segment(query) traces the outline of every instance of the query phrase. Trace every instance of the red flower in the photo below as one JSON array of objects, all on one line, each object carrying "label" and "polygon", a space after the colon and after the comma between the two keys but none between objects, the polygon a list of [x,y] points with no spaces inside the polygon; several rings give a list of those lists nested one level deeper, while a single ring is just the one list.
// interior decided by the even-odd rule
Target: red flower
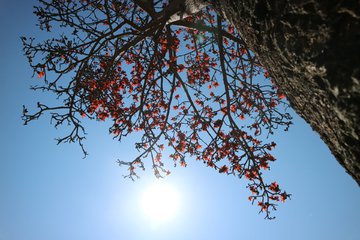
[{"label": "red flower", "polygon": [[286,194],[286,192],[283,192],[281,195],[281,201],[284,202],[285,202],[285,200],[291,195]]},{"label": "red flower", "polygon": [[216,120],[214,123],[214,128],[216,128],[221,127],[222,123],[223,122],[219,119],[220,120]]},{"label": "red flower", "polygon": [[155,161],[158,162],[161,160],[161,154],[158,153],[156,157],[155,156]]},{"label": "red flower", "polygon": [[209,165],[212,169],[214,166],[214,164],[211,160],[209,163],[208,161],[208,167]]},{"label": "red flower", "polygon": [[46,73],[43,71],[41,71],[38,76],[38,78],[40,78]]},{"label": "red flower", "polygon": [[280,191],[279,185],[275,182],[273,182],[269,187],[270,190],[274,192],[276,192]]},{"label": "red flower", "polygon": [[221,167],[219,171],[220,173],[224,173],[228,172],[228,167],[225,165]]}]

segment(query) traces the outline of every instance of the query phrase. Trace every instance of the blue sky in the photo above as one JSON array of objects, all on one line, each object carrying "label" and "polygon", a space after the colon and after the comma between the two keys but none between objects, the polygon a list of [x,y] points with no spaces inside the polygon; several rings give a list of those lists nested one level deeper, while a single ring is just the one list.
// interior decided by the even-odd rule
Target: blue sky
[{"label": "blue sky", "polygon": [[309,125],[293,113],[294,123],[288,132],[277,131],[272,140],[278,144],[272,154],[278,159],[264,177],[269,181],[275,181],[292,195],[292,200],[279,204],[274,221],[263,220],[264,215],[258,215],[258,207],[251,205],[247,198],[250,192],[246,187],[247,180],[221,174],[192,159],[187,159],[188,168],[173,168],[170,160],[167,165],[172,173],[161,182],[174,190],[178,196],[179,205],[176,213],[165,221],[155,222],[145,214],[142,205],[144,193],[157,182],[150,167],[144,172],[139,172],[141,179],[134,182],[121,176],[127,173],[125,167],[119,168],[116,162],[118,158],[131,160],[136,156],[131,137],[122,143],[112,140],[106,123],[86,122],[88,134],[85,145],[90,155],[84,159],[80,148],[75,144],[56,144],[54,138],[65,135],[67,127],[61,127],[57,130],[52,126],[48,114],[26,126],[21,122],[22,104],[34,109],[38,100],[54,102],[52,94],[30,91],[28,86],[37,84],[39,80],[31,77],[32,72],[22,52],[21,36],[35,36],[39,41],[43,33],[35,27],[36,18],[32,13],[36,0],[0,1],[1,34],[0,39],[1,84],[0,93],[1,106],[0,131],[0,240],[55,240],[72,239],[76,240],[119,239],[139,240],[148,239],[260,239],[265,238],[281,240],[290,239],[323,239],[332,240],[339,239],[358,240],[360,235],[360,217],[360,188],[337,162],[317,133],[312,131]]}]

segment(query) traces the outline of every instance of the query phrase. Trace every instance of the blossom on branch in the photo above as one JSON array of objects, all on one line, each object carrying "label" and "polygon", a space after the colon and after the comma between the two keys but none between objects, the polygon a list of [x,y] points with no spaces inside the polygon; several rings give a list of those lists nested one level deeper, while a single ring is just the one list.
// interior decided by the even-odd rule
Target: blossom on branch
[{"label": "blossom on branch", "polygon": [[[86,156],[84,147],[85,131],[80,119],[89,118],[111,123],[110,132],[119,142],[135,131],[143,136],[133,145],[140,153],[130,162],[118,160],[119,165],[128,165],[128,178],[138,177],[135,169],[145,169],[145,164],[150,164],[157,178],[168,176],[171,172],[165,168],[164,154],[168,154],[175,165],[186,166],[185,158],[192,156],[217,171],[247,178],[252,196],[248,198],[253,204],[256,198],[261,211],[266,213],[265,218],[271,219],[270,210],[277,210],[273,202],[284,201],[291,196],[280,189],[278,183],[266,184],[262,174],[275,159],[269,152],[277,145],[259,137],[270,135],[280,127],[289,128],[292,118],[279,107],[287,104],[282,93],[270,79],[269,73],[263,68],[254,54],[250,52],[234,27],[216,15],[207,2],[202,5],[184,5],[186,0],[162,1],[118,0],[114,1],[86,0],[62,1],[41,1],[42,7],[36,8],[40,28],[55,31],[59,25],[71,29],[71,36],[64,33],[57,39],[50,39],[40,44],[22,38],[25,52],[30,64],[39,79],[47,73],[43,86],[37,86],[32,89],[50,91],[62,100],[63,105],[55,107],[38,104],[38,111],[34,114],[25,113],[22,120],[26,123],[39,118],[44,112],[49,112],[56,127],[65,122],[74,127],[67,137],[59,138],[58,142],[78,142]],[[267,84],[260,85],[264,79],[258,80],[262,75]],[[49,80],[49,75],[55,79]]]}]

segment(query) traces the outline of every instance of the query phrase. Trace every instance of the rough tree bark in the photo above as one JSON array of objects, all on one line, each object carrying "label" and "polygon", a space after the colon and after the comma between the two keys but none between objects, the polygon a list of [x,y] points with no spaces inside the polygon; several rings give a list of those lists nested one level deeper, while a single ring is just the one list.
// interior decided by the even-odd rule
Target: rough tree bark
[{"label": "rough tree bark", "polygon": [[[299,116],[306,120],[327,145],[337,160],[360,186],[360,106],[360,5],[358,0],[278,0],[271,1],[263,0],[209,0],[212,6],[218,14],[222,16],[235,26],[248,46],[256,55],[262,64],[268,71]],[[194,0],[206,4],[209,1]]]}]

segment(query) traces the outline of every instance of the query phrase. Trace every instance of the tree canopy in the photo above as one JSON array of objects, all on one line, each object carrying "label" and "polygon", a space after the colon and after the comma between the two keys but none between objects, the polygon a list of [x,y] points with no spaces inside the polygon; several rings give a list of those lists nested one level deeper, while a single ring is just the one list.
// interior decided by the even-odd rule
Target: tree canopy
[{"label": "tree canopy", "polygon": [[[148,163],[158,178],[170,174],[165,165],[165,159],[171,158],[175,165],[187,166],[186,156],[191,156],[219,172],[244,177],[249,180],[248,187],[252,194],[248,199],[260,207],[260,212],[265,212],[265,218],[271,219],[270,210],[276,210],[276,202],[287,200],[291,196],[275,182],[267,183],[262,179],[262,170],[269,170],[269,164],[276,160],[270,153],[277,143],[267,141],[266,137],[280,127],[287,130],[291,123],[291,116],[283,110],[288,106],[284,97],[255,56],[249,50],[233,26],[216,14],[210,6],[206,6],[195,13],[187,10],[182,1],[102,0],[40,0],[42,5],[34,8],[38,17],[40,29],[50,32],[64,32],[59,36],[37,43],[34,38],[22,37],[25,53],[36,76],[44,80],[44,84],[31,87],[31,89],[49,91],[62,101],[59,106],[49,106],[45,103],[37,102],[38,111],[31,115],[24,105],[23,118],[25,124],[40,117],[44,112],[49,112],[56,127],[64,123],[70,124],[73,128],[68,135],[58,139],[58,143],[65,142],[78,142],[86,157],[87,153],[84,146],[85,129],[81,122],[82,118],[113,121],[109,131],[119,142],[133,132],[139,132],[143,135],[135,145],[140,154],[129,163],[119,159],[117,163],[128,166],[128,178],[138,177],[136,168],[144,169]],[[162,153],[165,147],[173,153],[164,157]]]}]

